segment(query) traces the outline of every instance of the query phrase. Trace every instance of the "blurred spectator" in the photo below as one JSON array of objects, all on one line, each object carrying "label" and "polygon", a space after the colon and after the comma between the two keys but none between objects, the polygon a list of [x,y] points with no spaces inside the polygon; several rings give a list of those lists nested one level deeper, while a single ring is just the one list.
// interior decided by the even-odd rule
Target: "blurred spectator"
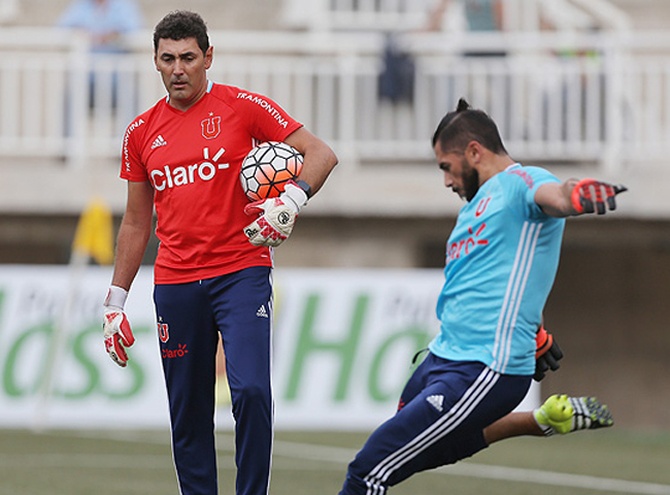
[{"label": "blurred spectator", "polygon": [[[57,22],[58,27],[80,31],[88,36],[90,43],[90,47],[92,55],[113,55],[126,52],[123,36],[141,29],[144,21],[136,0],[73,0],[61,15]],[[109,69],[109,60],[101,61],[96,57],[91,62],[91,67],[88,77],[88,105],[90,109],[97,107],[117,111],[119,100],[119,83],[120,77],[117,68]],[[66,118],[66,133],[71,134],[73,123],[69,112]],[[135,107],[122,110],[127,121],[134,113]],[[106,65],[106,70],[97,70],[96,66],[101,64]],[[109,92],[99,89],[106,87],[110,88]],[[68,94],[67,102],[71,101]]]},{"label": "blurred spectator", "polygon": [[[91,45],[91,53],[98,55],[117,54],[126,52],[123,41],[123,36],[143,28],[143,19],[139,8],[134,0],[74,0],[61,16],[57,23],[58,27],[78,30],[84,32],[89,38]],[[94,66],[89,75],[89,107],[93,108],[106,101],[101,107],[110,105],[113,110],[117,109],[119,75],[117,70],[106,70],[99,72],[95,70],[97,59],[92,62]],[[97,94],[95,86],[105,87],[103,77],[112,78],[108,83],[111,88],[111,94]],[[136,109],[128,109],[128,113],[132,114]]]},{"label": "blurred spectator", "polygon": [[[500,32],[504,30],[504,0],[439,0],[435,8],[430,14],[427,27],[428,30],[442,30],[446,20],[446,16],[455,11],[457,7],[461,9],[465,24],[465,28],[469,31],[474,32]],[[485,52],[477,51],[468,51],[464,55],[473,56],[503,56],[507,53],[501,50],[493,50]]]},{"label": "blurred spectator", "polygon": [[[465,68],[470,68],[476,65],[481,67],[481,62],[486,62],[486,71],[482,73],[478,71],[470,75],[477,79],[477,85],[483,85],[486,89],[477,95],[484,106],[494,102],[500,112],[496,117],[504,136],[511,124],[512,106],[511,108],[512,80],[507,69],[503,68],[508,53],[502,36],[494,36],[505,31],[506,0],[437,0],[434,9],[430,12],[427,24],[427,30],[440,31],[454,29],[472,34],[472,40],[485,42],[485,45],[475,46],[467,35],[461,43],[459,50]],[[456,74],[450,77],[446,90],[450,99],[461,98],[464,78],[462,74]]]},{"label": "blurred spectator", "polygon": [[143,25],[143,19],[139,8],[134,0],[74,0],[64,12],[56,24],[60,27],[84,30],[90,36],[93,53],[119,53],[124,51],[121,41],[122,35],[141,29]]},{"label": "blurred spectator", "polygon": [[504,0],[439,0],[430,15],[427,28],[429,30],[441,30],[445,22],[445,15],[449,12],[453,12],[455,7],[461,7],[467,29],[471,31],[498,31],[503,30],[503,14]]},{"label": "blurred spectator", "polygon": [[503,0],[463,0],[465,17],[469,31],[503,31]]},{"label": "blurred spectator", "polygon": [[0,23],[10,22],[15,20],[19,13],[19,4],[18,0],[0,0]]},{"label": "blurred spectator", "polygon": [[414,96],[415,62],[412,54],[400,48],[396,35],[388,34],[385,40],[384,49],[382,57],[383,65],[378,81],[379,96],[382,101],[386,100],[393,104],[406,103],[412,104]]}]

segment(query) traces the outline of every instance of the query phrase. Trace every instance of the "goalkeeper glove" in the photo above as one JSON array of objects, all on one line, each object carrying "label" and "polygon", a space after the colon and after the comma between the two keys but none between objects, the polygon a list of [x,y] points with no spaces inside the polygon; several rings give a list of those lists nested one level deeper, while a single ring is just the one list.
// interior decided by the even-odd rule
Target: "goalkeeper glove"
[{"label": "goalkeeper glove", "polygon": [[572,205],[578,214],[585,213],[592,213],[596,212],[600,215],[605,214],[607,208],[614,211],[616,208],[616,203],[615,199],[616,195],[627,190],[626,186],[620,185],[614,185],[596,180],[592,179],[582,179],[574,187],[571,194],[571,199]]},{"label": "goalkeeper glove", "polygon": [[563,357],[563,353],[552,335],[541,325],[536,335],[536,352],[535,354],[536,364],[534,380],[539,382],[543,379],[547,370],[557,371],[560,367],[559,360]]},{"label": "goalkeeper glove", "polygon": [[262,200],[251,203],[245,207],[244,212],[248,215],[256,213],[262,214],[243,230],[252,245],[276,247],[286,240],[292,231],[297,216],[303,206],[307,204],[308,196],[304,190],[291,181],[286,184],[284,191],[279,197]]},{"label": "goalkeeper glove", "polygon": [[135,340],[127,317],[123,309],[128,293],[123,288],[116,286],[110,286],[104,304],[103,329],[104,341],[105,349],[113,361],[121,367],[126,367],[128,358],[125,348],[133,345]]}]

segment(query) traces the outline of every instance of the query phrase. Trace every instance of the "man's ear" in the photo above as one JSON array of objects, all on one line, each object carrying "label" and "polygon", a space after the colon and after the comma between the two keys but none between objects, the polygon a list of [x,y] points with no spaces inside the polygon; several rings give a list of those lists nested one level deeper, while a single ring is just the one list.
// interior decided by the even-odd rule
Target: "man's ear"
[{"label": "man's ear", "polygon": [[207,70],[211,67],[213,60],[213,55],[214,47],[210,45],[204,55],[205,61],[205,69]]},{"label": "man's ear", "polygon": [[477,163],[481,160],[483,149],[482,145],[477,141],[471,140],[467,145],[464,151],[464,155],[469,159],[472,164]]}]

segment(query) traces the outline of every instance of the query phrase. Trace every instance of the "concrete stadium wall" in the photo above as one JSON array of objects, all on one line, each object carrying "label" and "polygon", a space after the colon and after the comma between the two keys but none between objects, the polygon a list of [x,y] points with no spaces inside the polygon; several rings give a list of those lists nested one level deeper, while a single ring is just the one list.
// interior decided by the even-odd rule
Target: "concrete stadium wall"
[{"label": "concrete stadium wall", "polygon": [[[667,386],[667,379],[670,374],[670,334],[667,330],[667,322],[670,315],[670,224],[657,224],[659,236],[652,239],[647,237],[641,224],[621,224],[604,242],[607,246],[593,246],[573,238],[566,243],[557,280],[546,309],[547,326],[554,332],[565,353],[561,369],[543,382],[543,393],[596,394],[609,404],[619,425],[643,428],[670,427],[667,411],[670,404],[670,391]],[[579,225],[574,230],[590,227]]]}]

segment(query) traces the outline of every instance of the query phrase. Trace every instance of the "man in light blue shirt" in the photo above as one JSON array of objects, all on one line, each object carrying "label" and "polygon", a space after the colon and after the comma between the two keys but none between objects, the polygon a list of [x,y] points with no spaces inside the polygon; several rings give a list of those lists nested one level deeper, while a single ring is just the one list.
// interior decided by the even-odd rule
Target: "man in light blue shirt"
[{"label": "man in light blue shirt", "polygon": [[[133,0],[74,0],[62,14],[57,23],[58,27],[82,31],[89,37],[91,54],[100,56],[120,54],[128,51],[124,45],[123,36],[143,28],[143,19],[140,9]],[[121,76],[116,70],[110,72],[91,70],[89,76],[89,107],[93,108],[97,104],[98,98],[106,98],[106,95],[97,95],[96,86],[105,87],[103,78],[110,77],[111,94],[110,99],[112,109],[116,109],[119,98],[119,80]],[[125,109],[128,114],[135,115],[135,108]]]},{"label": "man in light blue shirt", "polygon": [[143,27],[143,19],[140,9],[133,0],[74,0],[63,13],[57,23],[58,27],[82,30],[90,36],[92,51],[96,53],[118,53],[124,50],[120,39],[124,35],[138,30]]},{"label": "man in light blue shirt", "polygon": [[535,411],[511,412],[521,403],[531,384],[541,341],[535,337],[542,325],[542,312],[557,271],[565,217],[589,213],[603,214],[616,208],[615,196],[626,188],[591,179],[561,181],[542,168],[521,166],[507,154],[494,121],[483,111],[473,109],[461,98],[455,111],[444,116],[433,137],[434,154],[444,175],[444,184],[466,201],[447,243],[445,281],[436,306],[441,325],[440,332],[431,342],[425,359],[417,368],[402,391],[397,414],[376,429],[349,466],[341,495],[385,494],[388,488],[423,470],[457,462],[497,441],[520,435],[546,436],[613,425],[609,409],[595,398],[554,395]]},{"label": "man in light blue shirt", "polygon": [[480,361],[497,372],[520,375],[532,375],[535,369],[535,336],[541,321],[541,312],[553,283],[558,264],[562,234],[565,220],[546,215],[534,199],[538,189],[544,184],[556,184],[559,180],[544,169],[513,163],[483,183],[473,198],[462,207],[455,227],[447,243],[447,261],[445,269],[445,283],[438,300],[437,315],[441,322],[441,332],[430,344],[430,352],[446,359]]}]

